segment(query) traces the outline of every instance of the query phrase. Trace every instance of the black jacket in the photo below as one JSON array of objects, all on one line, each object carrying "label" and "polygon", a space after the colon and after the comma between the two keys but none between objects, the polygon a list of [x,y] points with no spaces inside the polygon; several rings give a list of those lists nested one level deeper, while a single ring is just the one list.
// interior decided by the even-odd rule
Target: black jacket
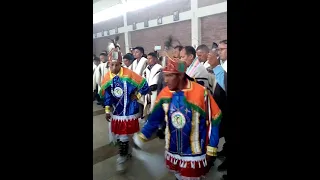
[{"label": "black jacket", "polygon": [[161,69],[159,76],[159,78],[157,84],[157,93],[158,95],[161,91],[166,85],[164,81],[164,74],[162,70]]},{"label": "black jacket", "polygon": [[228,118],[227,103],[227,74],[225,71],[224,76],[224,80],[225,90],[223,90],[221,86],[217,83],[213,93],[213,97],[220,109],[222,113],[222,117],[220,127],[220,131],[219,133],[220,137],[225,137],[227,132],[228,127],[227,129],[226,127],[228,123],[226,122]]}]

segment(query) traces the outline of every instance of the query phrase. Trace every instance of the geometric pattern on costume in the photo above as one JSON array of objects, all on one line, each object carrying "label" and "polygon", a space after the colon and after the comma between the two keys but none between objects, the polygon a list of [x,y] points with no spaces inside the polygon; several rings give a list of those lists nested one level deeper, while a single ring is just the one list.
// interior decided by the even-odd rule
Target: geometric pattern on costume
[{"label": "geometric pattern on costume", "polygon": [[145,125],[142,129],[140,133],[136,136],[135,141],[140,141],[141,143],[147,141],[158,128],[159,125],[165,120],[166,124],[165,137],[165,147],[166,151],[165,153],[166,165],[169,170],[180,175],[183,180],[200,180],[209,170],[210,166],[207,166],[206,155],[212,156],[216,156],[217,148],[219,141],[219,127],[221,116],[221,111],[211,96],[204,87],[194,82],[188,80],[188,84],[186,88],[181,91],[170,91],[167,86],[161,91],[157,98],[155,107],[149,116]]},{"label": "geometric pattern on costume", "polygon": [[113,140],[120,139],[120,141],[128,141],[128,135],[133,134],[139,131],[139,124],[138,119],[140,116],[139,112],[139,108],[137,100],[132,100],[130,96],[135,95],[139,98],[143,95],[147,94],[149,90],[146,80],[132,71],[126,68],[121,68],[117,75],[112,74],[110,70],[102,82],[102,86],[99,94],[104,101],[106,108],[106,113],[111,113],[111,131],[113,136],[114,136]]}]

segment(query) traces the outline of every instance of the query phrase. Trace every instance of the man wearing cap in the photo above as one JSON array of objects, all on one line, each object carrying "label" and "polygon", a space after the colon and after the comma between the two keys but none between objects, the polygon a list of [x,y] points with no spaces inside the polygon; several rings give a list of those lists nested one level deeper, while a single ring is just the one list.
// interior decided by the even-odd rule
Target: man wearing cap
[{"label": "man wearing cap", "polygon": [[119,146],[119,155],[116,167],[117,171],[123,172],[125,169],[125,163],[130,155],[129,152],[129,136],[139,131],[139,124],[138,119],[141,115],[139,112],[139,108],[137,100],[143,95],[147,94],[149,92],[149,88],[148,84],[145,79],[140,76],[129,69],[121,67],[122,59],[121,53],[116,49],[114,49],[109,52],[108,58],[110,70],[105,76],[102,83],[100,94],[101,97],[104,101],[106,117],[106,120],[110,122],[111,120],[110,126],[113,137],[113,142],[118,142]]},{"label": "man wearing cap", "polygon": [[144,107],[144,116],[148,115],[151,111],[154,105],[157,95],[157,85],[159,77],[160,72],[162,67],[158,62],[157,54],[153,52],[151,53],[149,53],[147,57],[148,61],[148,65],[144,72],[143,71],[143,76],[147,81],[149,86],[150,92],[150,93],[145,96]]},{"label": "man wearing cap", "polygon": [[[94,72],[93,77],[93,90],[95,90],[97,86],[98,88],[98,92],[100,91],[101,87],[101,82],[104,76],[108,71],[108,64],[107,60],[108,56],[106,52],[102,52],[100,55],[100,60],[101,62],[97,67]],[[98,105],[102,104],[100,100],[98,98]]]},{"label": "man wearing cap", "polygon": [[144,52],[144,48],[142,47],[136,47],[134,48],[134,52],[133,54],[135,59],[132,64],[131,70],[133,70],[133,71],[141,76],[143,75],[143,71],[144,71],[147,65],[147,60],[144,56],[143,58]]},{"label": "man wearing cap", "polygon": [[200,180],[209,170],[209,165],[214,159],[216,155],[219,138],[218,130],[221,116],[221,112],[211,95],[207,92],[206,88],[191,80],[185,73],[186,65],[184,61],[168,59],[167,66],[164,68],[165,78],[167,85],[160,93],[157,97],[153,111],[148,117],[147,122],[140,132],[135,134],[133,138],[135,145],[140,148],[143,148],[144,142],[148,141],[161,123],[166,121],[165,139],[165,156],[167,168],[171,171],[175,173],[176,179],[181,180]]},{"label": "man wearing cap", "polygon": [[133,55],[131,53],[127,53],[124,57],[123,55],[123,60],[122,67],[123,67],[131,69],[131,66],[134,59]]}]

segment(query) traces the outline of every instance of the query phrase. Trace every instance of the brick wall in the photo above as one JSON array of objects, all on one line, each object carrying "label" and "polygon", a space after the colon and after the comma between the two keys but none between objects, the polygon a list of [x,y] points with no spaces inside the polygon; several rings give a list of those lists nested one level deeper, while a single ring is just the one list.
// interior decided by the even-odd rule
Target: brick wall
[{"label": "brick wall", "polygon": [[[131,32],[131,43],[132,47],[139,46],[144,46],[146,53],[153,51],[154,45],[161,45],[163,49],[164,41],[169,35],[173,35],[174,37],[179,39],[182,45],[191,45],[191,20],[186,21],[140,30]],[[165,16],[173,14],[174,11],[178,10],[182,12],[191,10],[190,4],[191,4],[190,0],[168,0],[151,7],[146,8],[136,11],[127,13],[128,26],[134,22],[142,22],[146,20],[156,19],[159,16]],[[219,42],[220,40],[227,39],[227,13],[223,13],[219,14],[201,18],[201,42],[211,47],[213,42]],[[123,17],[121,16],[93,25],[93,33],[101,32],[103,30],[113,29],[118,26],[119,27],[123,27]],[[98,55],[101,51],[105,49],[109,41],[106,37],[93,39],[93,52]],[[222,2],[227,0],[198,0],[198,7],[202,7]],[[124,39],[124,34],[120,34],[120,44],[123,50],[125,50]],[[109,37],[114,39],[114,35]]]},{"label": "brick wall", "polygon": [[122,27],[124,26],[123,17],[124,16],[118,16],[120,17],[113,18],[106,21],[101,22],[93,25],[93,33],[103,32],[101,31],[106,30],[115,29],[117,27]]},{"label": "brick wall", "polygon": [[217,43],[222,40],[227,39],[227,13],[220,13],[222,14],[218,14],[201,18],[201,44],[206,44],[210,49],[212,46],[212,42],[216,42]]},{"label": "brick wall", "polygon": [[[111,39],[115,38],[115,35],[111,35],[113,36],[104,37],[98,38],[93,40],[93,45],[94,43],[93,50],[93,54],[94,52],[97,56],[104,50],[106,50],[106,48],[109,42],[112,42],[107,38],[113,38]],[[124,33],[118,34],[119,36],[119,43],[122,51],[123,50],[125,49],[124,34]]]},{"label": "brick wall", "polygon": [[198,0],[198,8],[211,5],[219,3],[226,1],[228,0]]},{"label": "brick wall", "polygon": [[128,25],[132,25],[134,21],[135,22],[137,23],[139,22],[143,22],[147,20],[155,19],[159,16],[164,16],[173,15],[173,12],[179,10],[179,12],[183,12],[188,11],[191,9],[191,4],[190,0],[168,0],[150,7],[144,8],[136,11],[130,12],[127,13],[127,21]]},{"label": "brick wall", "polygon": [[[131,32],[131,43],[133,47],[137,46],[141,46],[144,47],[145,51],[146,54],[153,51],[154,50],[154,46],[158,45],[162,45],[162,49],[164,46],[164,42],[167,38],[170,34],[171,35],[179,40],[183,46],[187,45],[191,45],[191,20],[186,20],[188,21],[184,21],[176,23],[145,29]],[[179,44],[175,42],[173,45],[177,45]]]}]

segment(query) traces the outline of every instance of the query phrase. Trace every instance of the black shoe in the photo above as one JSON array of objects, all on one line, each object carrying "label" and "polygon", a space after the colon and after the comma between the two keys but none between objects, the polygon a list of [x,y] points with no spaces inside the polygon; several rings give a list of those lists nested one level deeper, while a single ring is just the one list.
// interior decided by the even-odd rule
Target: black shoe
[{"label": "black shoe", "polygon": [[218,171],[221,172],[222,171],[226,171],[227,169],[227,161],[225,160],[222,164],[218,166]]},{"label": "black shoe", "polygon": [[227,178],[228,180],[227,175],[223,175],[221,179],[222,180],[227,180]]}]

